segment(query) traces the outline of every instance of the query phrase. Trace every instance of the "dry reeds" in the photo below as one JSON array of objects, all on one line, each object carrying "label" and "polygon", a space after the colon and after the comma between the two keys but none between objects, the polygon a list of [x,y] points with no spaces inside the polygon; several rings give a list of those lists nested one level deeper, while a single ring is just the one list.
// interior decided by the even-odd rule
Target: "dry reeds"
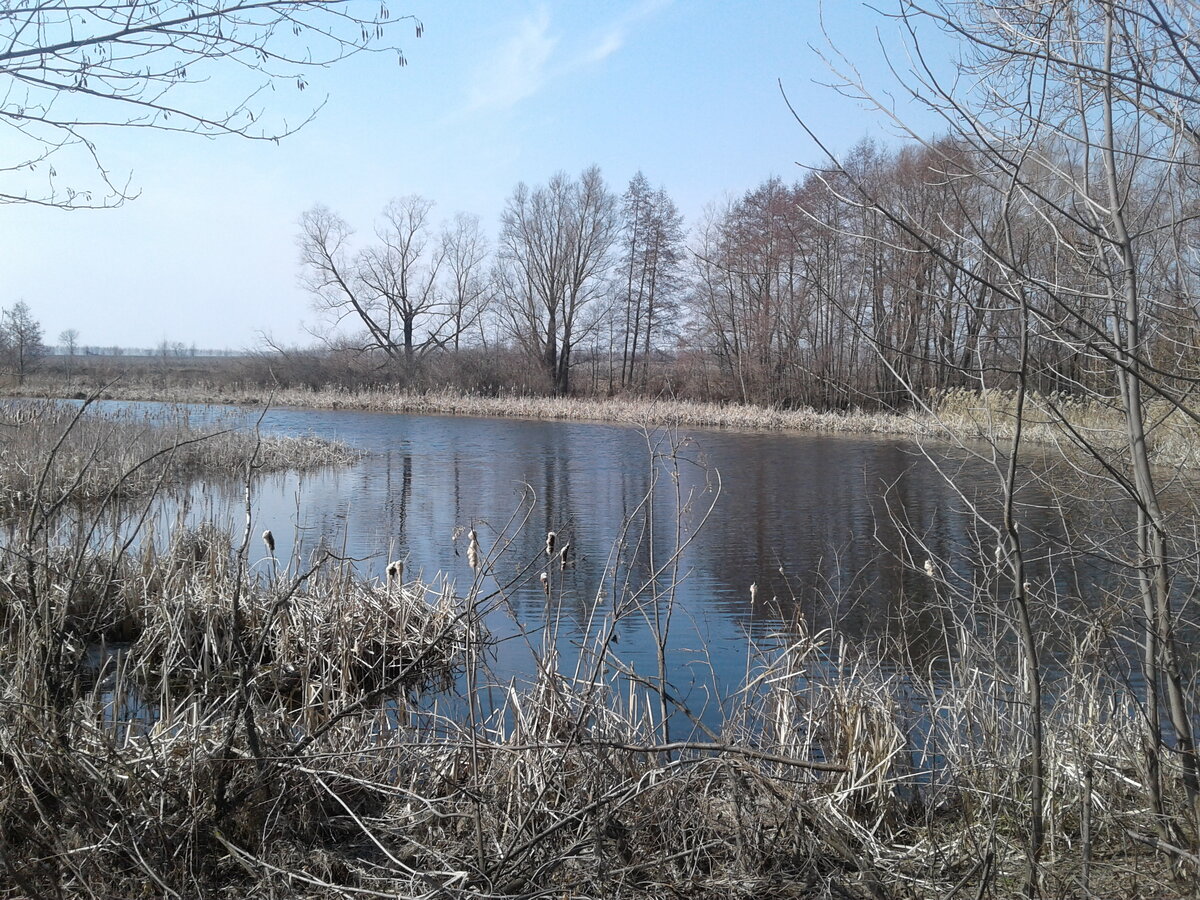
[{"label": "dry reeds", "polygon": [[[449,691],[428,702],[466,664],[478,593],[457,601],[448,587],[373,582],[333,564],[271,579],[248,579],[228,536],[209,528],[181,534],[162,554],[147,550],[116,566],[99,557],[68,571],[49,566],[28,586],[20,569],[6,570],[5,669],[35,674],[6,682],[0,709],[0,816],[9,884],[28,894],[66,883],[70,893],[127,893],[148,882],[163,894],[414,895],[650,897],[681,890],[692,896],[941,896],[955,891],[1002,896],[1014,890],[1021,865],[1025,713],[987,638],[964,631],[957,664],[925,675],[802,628],[779,634],[781,650],[762,653],[721,725],[683,740],[662,741],[654,692],[615,665],[583,678],[563,670],[554,651],[544,652],[529,685],[492,680],[483,665],[468,697]],[[1091,884],[1109,891],[1138,883],[1173,892],[1169,869],[1129,836],[1145,828],[1137,697],[1087,662],[1095,648],[1082,641],[1054,687],[1046,719],[1052,858],[1047,864],[1047,889],[1072,894],[1086,844]],[[64,650],[48,657],[30,607],[42,595]],[[39,690],[36,663],[55,666],[51,691]],[[125,640],[115,647],[101,630],[120,619]]]},{"label": "dry reeds", "polygon": [[256,471],[315,468],[350,463],[357,455],[345,445],[310,436],[296,437],[255,435],[252,431],[224,428],[219,425],[193,426],[185,412],[153,417],[129,412],[100,412],[54,401],[23,401],[0,404],[0,448],[4,458],[0,470],[0,511],[25,508],[39,495],[42,503],[96,503],[112,496],[126,499],[143,497],[159,489],[204,477],[220,477],[243,472],[252,456]]},{"label": "dry reeds", "polygon": [[[451,390],[411,392],[389,388],[329,388],[313,391],[288,388],[271,395],[274,405],[327,410],[366,410],[410,414],[596,422],[659,427],[943,437],[1005,441],[1011,438],[1015,416],[1015,392],[956,388],[938,392],[929,399],[929,412],[820,411],[809,407],[792,409],[664,398],[598,398],[468,394]],[[1125,434],[1119,404],[1099,395],[1052,394],[1027,396],[1023,440],[1049,446],[1068,446],[1073,442],[1072,429],[1097,447],[1122,448]],[[1150,444],[1160,464],[1195,463],[1196,423],[1164,403],[1148,403]],[[179,403],[262,404],[262,392],[215,390],[200,384],[191,389],[116,384],[108,387],[105,395],[125,400],[149,400]]]},{"label": "dry reeds", "polygon": [[[607,422],[645,427],[659,426],[767,431],[921,435],[935,433],[931,423],[917,417],[888,413],[821,411],[809,408],[787,409],[738,404],[669,399],[597,398],[467,394],[450,390],[411,392],[389,388],[366,388],[355,390],[327,388],[315,391],[288,389],[271,394],[274,405],[327,410],[366,410],[399,413],[565,421]],[[106,391],[113,397],[126,400],[163,400],[178,403],[259,404],[264,400],[261,392],[212,391],[201,385],[194,389],[166,389],[116,384]]]},{"label": "dry reeds", "polygon": [[[461,898],[593,896],[1002,897],[1018,893],[1026,861],[1028,710],[1022,706],[1021,672],[1003,659],[1003,640],[981,623],[950,622],[955,648],[940,668],[920,668],[893,647],[872,651],[796,624],[751,658],[746,681],[714,720],[697,720],[666,682],[639,674],[613,652],[619,602],[596,611],[579,665],[563,666],[548,635],[525,683],[491,673],[481,623],[508,589],[493,577],[499,550],[481,565],[474,531],[474,582],[459,596],[445,581],[405,581],[401,563],[389,563],[384,585],[330,559],[261,568],[248,564],[249,524],[241,541],[210,525],[180,532],[160,551],[153,541],[100,553],[92,543],[9,542],[0,564],[0,752],[0,889],[11,896],[445,896]],[[1169,755],[1161,771],[1146,772],[1138,691],[1100,664],[1100,628],[1081,635],[1046,688],[1045,737],[1047,849],[1042,868],[1046,896],[1171,896],[1190,889],[1164,855],[1145,801],[1147,779],[1156,779],[1171,807],[1183,805],[1182,773]],[[679,723],[673,741],[662,726],[666,708],[676,709]],[[540,548],[519,576],[532,582],[542,559]],[[541,571],[538,579],[550,595],[558,580]],[[1182,854],[1195,834],[1177,835]]]},{"label": "dry reeds", "polygon": [[[1059,393],[1040,394],[1028,393],[1021,418],[1023,439],[1038,444],[1071,448],[1086,440],[1091,452],[1126,451],[1128,444],[1124,412],[1118,399],[1100,396]],[[939,392],[931,400],[932,410],[940,424],[952,434],[965,438],[978,437],[999,441],[1010,441],[1017,421],[1016,392],[1001,390],[971,390],[959,388]],[[1162,401],[1147,403],[1147,438],[1154,462],[1161,465],[1195,465],[1200,428],[1191,419]]]},{"label": "dry reeds", "polygon": [[[338,566],[316,565],[293,577],[250,579],[227,534],[208,528],[181,534],[165,553],[143,550],[123,557],[58,555],[46,564],[5,566],[0,662],[8,673],[0,700],[0,822],[4,851],[0,882],[34,895],[64,882],[109,895],[135,893],[141,883],[175,895],[245,877],[243,869],[228,870],[224,841],[254,852],[278,836],[295,853],[301,842],[327,838],[346,811],[365,816],[387,804],[357,783],[378,773],[371,754],[405,720],[421,692],[447,685],[462,662],[467,618],[448,587],[412,583],[387,589]],[[330,769],[330,753],[363,753],[365,762],[337,761]]]}]

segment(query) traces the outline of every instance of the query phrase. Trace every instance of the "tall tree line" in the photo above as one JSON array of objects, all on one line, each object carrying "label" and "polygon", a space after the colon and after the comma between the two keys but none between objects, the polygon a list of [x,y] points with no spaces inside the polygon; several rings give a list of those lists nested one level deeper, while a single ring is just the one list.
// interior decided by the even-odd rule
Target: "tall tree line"
[{"label": "tall tree line", "polygon": [[[1094,341],[1112,328],[1112,309],[1095,287],[1109,276],[1096,260],[1077,251],[1095,238],[1085,220],[1057,221],[1063,177],[1096,184],[1103,167],[1047,136],[1023,159],[1021,191],[1012,195],[982,175],[987,154],[961,134],[891,149],[865,139],[826,170],[813,170],[791,184],[775,176],[707,213],[688,233],[671,195],[638,172],[619,196],[593,166],[575,177],[559,172],[540,185],[518,184],[504,206],[496,239],[489,241],[476,217],[460,215],[438,229],[430,200],[408,196],[386,205],[370,241],[355,243],[353,229],[328,208],[314,207],[301,218],[302,277],[324,319],[321,335],[380,358],[395,371],[412,376],[434,357],[488,351],[532,364],[522,386],[552,392],[661,392],[745,402],[826,408],[910,406],[948,388],[1012,387],[1022,352],[1029,386],[1043,392],[1092,390],[1108,376]],[[1155,314],[1140,341],[1149,362],[1177,376],[1198,371],[1196,229],[1189,214],[1191,169],[1147,158],[1131,174],[1125,206],[1144,234],[1132,259]],[[1017,262],[1036,286],[1037,312],[1028,331],[1005,279]]]},{"label": "tall tree line", "polygon": [[597,168],[591,166],[576,178],[559,171],[543,185],[518,184],[505,204],[493,250],[476,217],[459,214],[435,236],[431,201],[414,195],[390,202],[381,215],[372,241],[356,242],[352,227],[327,207],[315,206],[301,216],[299,237],[301,280],[322,320],[314,333],[328,344],[379,358],[381,367],[407,379],[421,376],[433,356],[506,351],[533,363],[540,377],[522,383],[564,395],[573,389],[572,372],[582,347],[594,362],[605,333],[610,364],[609,391],[647,385],[656,355],[673,349],[669,339],[678,331],[685,258],[683,220],[665,189],[654,189],[640,172],[622,197],[611,191]]}]

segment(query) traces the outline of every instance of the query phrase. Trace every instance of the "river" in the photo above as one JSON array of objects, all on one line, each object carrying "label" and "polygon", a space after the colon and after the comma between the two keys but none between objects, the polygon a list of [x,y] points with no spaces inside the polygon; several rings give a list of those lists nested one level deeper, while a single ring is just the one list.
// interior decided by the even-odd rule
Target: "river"
[{"label": "river", "polygon": [[[826,632],[830,642],[902,641],[911,655],[928,660],[945,654],[945,610],[963,604],[947,586],[969,592],[982,580],[978,546],[995,547],[971,506],[995,520],[995,471],[961,451],[904,440],[836,435],[652,430],[594,424],[271,408],[260,420],[264,432],[316,435],[346,442],[364,455],[348,468],[257,477],[252,486],[253,534],[272,529],[278,560],[294,572],[320,548],[331,548],[367,577],[383,578],[388,562],[402,559],[407,577],[450,579],[459,593],[500,594],[486,621],[495,642],[492,665],[499,682],[529,678],[536,658],[552,647],[567,667],[599,626],[616,618],[612,648],[625,664],[652,678],[667,604],[672,611],[666,642],[669,679],[677,696],[709,718],[712,705],[740,685],[758,655],[788,641],[801,620],[809,633]],[[1063,523],[1078,515],[1030,486],[1022,496],[1033,580],[1055,596],[1066,596],[1099,576],[1062,549]],[[186,521],[214,520],[238,534],[245,525],[244,487],[232,479],[193,486],[184,502]],[[188,407],[193,425],[211,418],[251,427],[260,414],[243,409]],[[467,531],[476,529],[488,574],[477,582],[467,562]],[[265,547],[255,538],[251,558],[258,572],[271,571]],[[156,530],[178,527],[179,507],[164,506]],[[171,409],[153,404],[113,404],[157,414]],[[548,557],[545,538],[556,534],[556,554]],[[569,544],[565,566],[557,551]],[[925,574],[927,558],[938,578]]]}]

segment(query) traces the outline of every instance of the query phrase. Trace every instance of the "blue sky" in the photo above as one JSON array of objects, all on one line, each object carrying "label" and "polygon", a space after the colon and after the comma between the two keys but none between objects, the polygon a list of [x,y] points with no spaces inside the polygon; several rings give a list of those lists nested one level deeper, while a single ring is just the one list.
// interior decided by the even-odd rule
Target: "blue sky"
[{"label": "blue sky", "polygon": [[252,347],[261,331],[284,343],[310,342],[300,323],[316,321],[297,279],[295,238],[299,214],[318,201],[330,206],[367,237],[377,213],[391,197],[414,193],[433,199],[438,220],[462,211],[477,213],[492,236],[505,199],[519,181],[538,184],[560,169],[575,173],[595,163],[618,193],[638,169],[673,196],[691,226],[708,203],[739,194],[772,175],[798,177],[797,163],[817,163],[819,154],[792,119],[779,93],[780,80],[796,108],[837,152],[867,135],[888,140],[887,125],[860,104],[822,85],[835,79],[812,47],[827,48],[822,28],[880,90],[891,84],[881,47],[900,48],[895,24],[859,2],[719,2],[715,0],[638,0],[618,3],[484,2],[392,2],[392,15],[412,13],[424,23],[424,36],[416,40],[410,23],[398,22],[391,38],[402,46],[409,64],[401,69],[388,57],[367,55],[310,76],[306,92],[278,84],[268,108],[292,121],[328,96],[316,120],[280,144],[114,130],[94,136],[113,175],[130,178],[139,198],[116,210],[67,212],[17,205],[0,208],[6,254],[0,260],[0,306],[24,299],[44,325],[49,343],[65,328],[77,328],[83,345],[153,346],[165,339],[205,347]]}]

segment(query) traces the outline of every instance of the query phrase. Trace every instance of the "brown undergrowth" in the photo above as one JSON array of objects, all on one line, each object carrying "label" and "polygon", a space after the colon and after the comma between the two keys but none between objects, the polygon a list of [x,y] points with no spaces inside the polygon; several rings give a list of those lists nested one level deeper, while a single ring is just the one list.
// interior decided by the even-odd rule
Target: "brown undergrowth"
[{"label": "brown undergrowth", "polygon": [[[665,629],[674,591],[635,583],[613,562],[576,665],[561,663],[552,625],[529,641],[533,664],[525,681],[494,674],[484,624],[522,581],[537,584],[537,563],[507,561],[504,536],[470,554],[477,575],[468,586],[406,580],[396,565],[382,582],[327,553],[305,564],[252,558],[250,526],[239,537],[208,526],[179,532],[162,546],[54,539],[36,504],[5,544],[0,564],[0,897],[835,897],[839,898],[1000,897],[1021,893],[1027,843],[1029,711],[1021,705],[1023,673],[1010,656],[1003,617],[946,615],[947,658],[930,669],[905,660],[902,648],[857,647],[796,622],[752,654],[745,684],[724,702],[719,721],[695,717],[662,677],[630,670],[612,641],[618,619]],[[1181,772],[1169,755],[1161,771],[1145,770],[1141,697],[1105,649],[1110,626],[1079,630],[1045,692],[1046,846],[1039,866],[1044,897],[1162,897],[1187,894],[1196,834],[1187,817]],[[1169,848],[1145,807],[1146,783],[1155,778],[1175,819]]]},{"label": "brown undergrowth", "polygon": [[[10,896],[357,896],[779,896],[908,897],[1015,894],[1023,862],[1025,712],[1015,701],[1020,687],[984,634],[965,634],[955,664],[924,676],[798,626],[761,654],[721,726],[664,740],[657,705],[614,661],[584,677],[562,669],[553,650],[540,648],[533,682],[508,685],[490,675],[479,620],[488,598],[480,583],[459,598],[446,586],[364,580],[333,559],[297,574],[247,576],[229,536],[206,530],[182,534],[166,552],[143,551],[115,565],[109,557],[83,557],[72,567],[8,564],[2,574],[5,684],[0,699],[0,878]],[[1053,688],[1046,735],[1051,851],[1044,864],[1048,896],[1086,896],[1085,885],[1138,897],[1177,893],[1167,858],[1152,854],[1141,786],[1137,697],[1087,662],[1095,648],[1083,641]],[[1179,772],[1159,773],[1178,796]]]},{"label": "brown undergrowth", "polygon": [[[783,408],[668,398],[617,397],[613,398],[509,395],[487,396],[452,390],[407,391],[388,387],[351,389],[330,387],[313,390],[291,388],[269,393],[253,388],[242,389],[206,384],[164,386],[134,381],[105,384],[103,396],[121,400],[253,406],[269,401],[275,405],[324,410],[358,410],[424,415],[445,415],[561,421],[604,422],[642,427],[711,428],[735,430],[890,435],[923,439],[1009,441],[1015,422],[1015,391],[951,389],[932,394],[925,407],[891,412],[854,409],[825,411],[809,408]],[[1126,444],[1123,416],[1114,398],[1053,393],[1030,395],[1025,413],[1024,439],[1035,444],[1072,453],[1079,440],[1118,450]],[[1195,422],[1161,404],[1161,410],[1150,404],[1149,443],[1156,464],[1195,466],[1200,430]],[[57,397],[65,385],[50,379],[25,385],[23,390]]]}]

